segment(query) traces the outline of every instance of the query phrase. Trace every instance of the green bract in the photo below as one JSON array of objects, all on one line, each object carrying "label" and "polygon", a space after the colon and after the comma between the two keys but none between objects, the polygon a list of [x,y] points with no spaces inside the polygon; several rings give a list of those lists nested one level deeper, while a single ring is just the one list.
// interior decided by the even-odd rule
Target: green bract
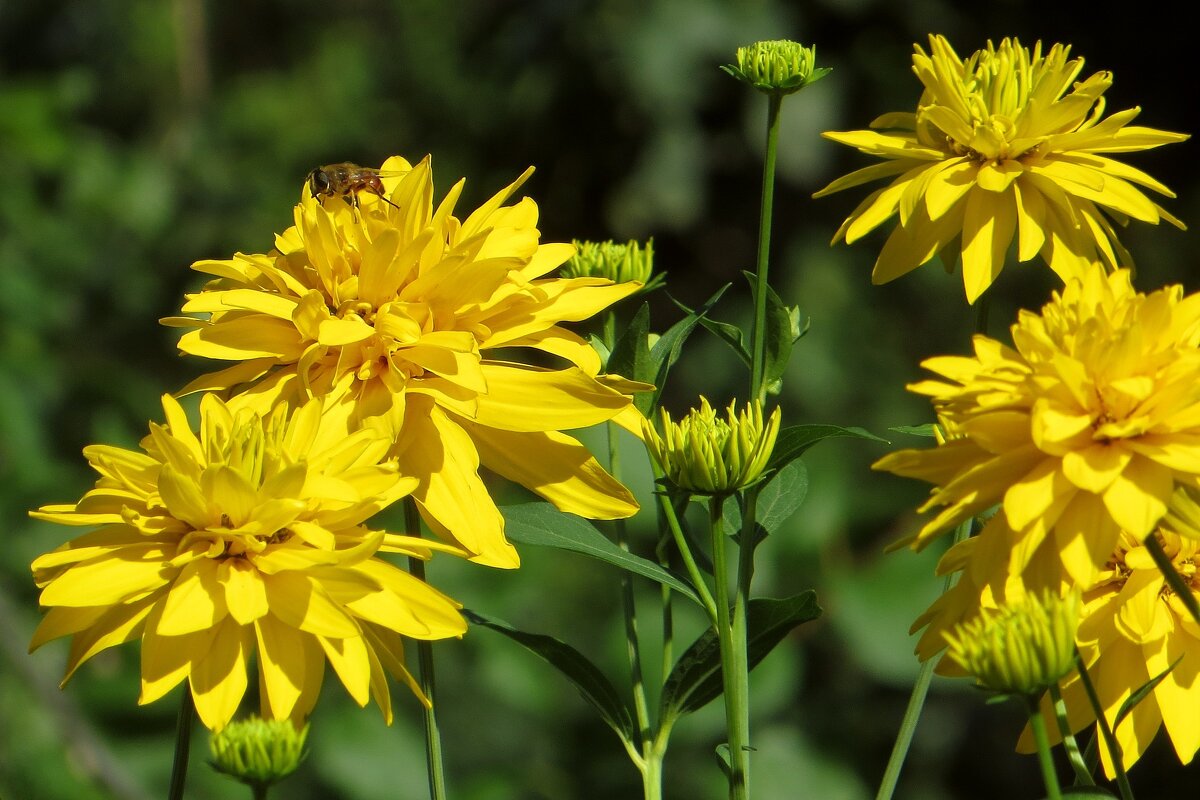
[{"label": "green bract", "polygon": [[661,411],[662,431],[661,437],[648,420],[643,422],[646,446],[668,480],[680,488],[697,494],[724,495],[748,486],[758,480],[770,460],[780,423],[780,413],[778,407],[765,422],[761,404],[757,402],[738,413],[734,410],[736,403],[730,403],[724,419],[719,418],[705,397],[700,397],[700,409],[694,409],[676,424],[665,409]]},{"label": "green bract", "polygon": [[564,278],[590,277],[607,279],[616,283],[633,282],[643,283],[643,291],[661,285],[661,279],[652,280],[654,251],[652,238],[643,245],[633,239],[624,244],[612,241],[598,242],[573,240],[577,253],[560,269]]},{"label": "green bract", "polygon": [[772,40],[758,42],[738,49],[736,55],[737,63],[720,67],[723,71],[765,93],[791,94],[818,80],[830,72],[829,68],[815,68],[815,47],[806,47],[789,40]]},{"label": "green bract", "polygon": [[1040,596],[1029,594],[1023,601],[994,610],[983,608],[978,616],[944,634],[948,644],[947,655],[975,677],[981,686],[1002,693],[1037,697],[1072,671],[1075,651],[1075,635],[1079,620],[1079,594],[1073,593],[1063,597],[1047,592]]},{"label": "green bract", "polygon": [[248,785],[263,787],[272,785],[295,771],[306,756],[304,748],[309,726],[297,730],[289,720],[263,720],[255,715],[244,720],[234,722],[212,736],[210,742],[212,765],[216,770]]}]

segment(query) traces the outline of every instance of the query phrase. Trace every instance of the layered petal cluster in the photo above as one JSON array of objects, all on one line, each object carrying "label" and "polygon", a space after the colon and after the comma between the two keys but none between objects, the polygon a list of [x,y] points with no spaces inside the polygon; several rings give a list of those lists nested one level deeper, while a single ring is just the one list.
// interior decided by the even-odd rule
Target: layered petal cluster
[{"label": "layered petal cluster", "polygon": [[45,506],[32,516],[61,524],[97,528],[34,560],[32,567],[46,613],[31,642],[33,649],[61,636],[72,638],[65,682],[83,662],[105,649],[134,639],[141,640],[141,704],[155,701],[186,679],[200,717],[209,728],[221,729],[229,722],[247,689],[249,665],[256,659],[263,718],[302,721],[315,705],[327,661],[360,706],[374,699],[390,723],[389,672],[427,702],[404,666],[401,636],[432,640],[463,635],[466,628],[457,603],[376,555],[386,551],[421,558],[448,546],[365,527],[366,519],[414,489],[418,482],[385,461],[391,442],[384,432],[366,427],[351,435],[322,415],[319,400],[290,413],[282,405],[264,418],[245,408],[234,412],[212,394],[201,400],[201,425],[197,436],[176,400],[164,396],[165,425],[152,424],[139,452],[97,444],[84,453],[101,478],[77,503]]},{"label": "layered petal cluster", "polygon": [[825,137],[886,160],[843,176],[815,194],[821,196],[884,178],[891,183],[869,195],[844,222],[833,239],[852,243],[897,215],[899,220],[875,263],[873,283],[890,282],[942,253],[948,265],[959,251],[967,300],[973,303],[998,276],[1014,239],[1019,262],[1040,256],[1064,282],[1093,260],[1115,268],[1132,264],[1113,227],[1133,219],[1153,224],[1165,220],[1180,228],[1185,226],[1146,195],[1144,188],[1171,198],[1175,194],[1153,177],[1110,156],[1186,140],[1188,136],[1130,124],[1141,111],[1136,107],[1105,117],[1105,95],[1113,76],[1104,70],[1078,82],[1084,59],[1069,57],[1070,48],[1056,43],[1044,54],[1040,41],[1030,50],[1007,38],[962,60],[941,35],[931,35],[929,52],[916,45],[912,68],[925,89],[915,111],[884,114],[872,122],[869,130],[825,133]]},{"label": "layered petal cluster", "polygon": [[[926,627],[916,650],[922,659],[933,657],[946,646],[946,634],[962,621],[976,619],[983,609],[1002,609],[1043,590],[1067,594],[1083,589],[1076,643],[1105,715],[1119,743],[1123,767],[1130,768],[1164,726],[1181,763],[1190,763],[1200,746],[1200,717],[1194,711],[1200,704],[1200,629],[1178,596],[1171,590],[1142,540],[1122,531],[1114,551],[1090,584],[1080,587],[1063,570],[1051,546],[1040,547],[1020,580],[1011,576],[1007,540],[1011,532],[998,514],[980,535],[954,546],[942,561],[941,572],[960,571],[960,581],[929,608],[913,627]],[[1200,600],[1200,580],[1196,566],[1200,550],[1200,516],[1180,527],[1170,513],[1154,534],[1180,575]],[[1077,732],[1095,722],[1096,717],[1078,673],[1073,672],[1060,684],[1071,730]],[[1159,683],[1118,723],[1120,709],[1140,687],[1165,674]],[[962,674],[957,664],[945,657],[938,664],[939,673]],[[1048,700],[1042,703],[1050,731],[1058,731]],[[1105,770],[1111,778],[1115,770],[1106,748],[1100,747]],[[1018,747],[1032,752],[1033,739],[1027,731]]]},{"label": "layered petal cluster", "polygon": [[973,357],[933,357],[922,364],[939,377],[909,386],[911,391],[929,396],[942,420],[954,434],[934,449],[898,451],[879,460],[873,467],[930,482],[935,487],[921,511],[938,510],[908,542],[919,548],[938,535],[996,505],[1006,531],[1000,549],[1012,557],[1003,559],[1015,576],[1023,573],[1039,546],[1050,546],[1073,582],[1089,586],[1114,553],[1122,530],[1140,541],[1156,529],[1177,486],[1200,486],[1200,295],[1185,296],[1178,285],[1143,295],[1133,289],[1127,269],[1108,274],[1096,264],[1052,298],[1039,314],[1023,311],[1012,329],[1013,348],[983,336],[975,336]]},{"label": "layered petal cluster", "polygon": [[[453,211],[464,184],[461,180],[436,207],[429,158],[414,166],[394,157],[381,168],[383,197],[362,191],[349,202],[305,196],[295,210],[295,225],[277,237],[272,252],[197,263],[194,268],[218,277],[189,298],[182,310],[205,318],[178,317],[167,322],[194,328],[180,339],[182,352],[238,364],[204,376],[186,388],[241,392],[236,402],[264,411],[278,403],[295,405],[315,396],[352,432],[367,419],[381,419],[391,431],[402,473],[419,479],[413,495],[432,530],[461,546],[475,561],[508,568],[518,565],[516,552],[503,536],[503,520],[479,476],[480,464],[538,493],[566,511],[601,519],[630,516],[638,507],[628,491],[604,471],[581,444],[561,431],[615,419],[635,431],[641,430],[628,394],[644,386],[599,374],[600,358],[584,340],[559,324],[589,317],[640,288],[599,278],[544,278],[574,254],[571,244],[540,244],[537,206],[529,197],[505,206],[531,170],[460,221]],[[512,360],[532,351],[538,366]],[[569,365],[555,370],[544,365],[555,360]]]}]

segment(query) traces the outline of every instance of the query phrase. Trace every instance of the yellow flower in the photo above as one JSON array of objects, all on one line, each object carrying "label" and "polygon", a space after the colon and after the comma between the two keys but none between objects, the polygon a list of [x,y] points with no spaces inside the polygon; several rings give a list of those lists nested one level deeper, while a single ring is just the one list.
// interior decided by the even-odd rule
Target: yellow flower
[{"label": "yellow flower", "polygon": [[888,113],[876,119],[869,130],[825,133],[826,137],[887,161],[849,173],[815,194],[821,196],[883,178],[897,176],[889,185],[870,194],[844,222],[833,239],[852,243],[899,213],[899,222],[877,259],[871,280],[886,283],[929,261],[959,239],[967,300],[973,303],[999,275],[1014,237],[1020,262],[1040,255],[1065,283],[1090,261],[1103,261],[1111,268],[1133,266],[1112,225],[1131,218],[1157,225],[1162,218],[1182,229],[1184,225],[1145,195],[1140,186],[1172,198],[1175,194],[1153,177],[1104,154],[1133,152],[1187,139],[1187,135],[1129,125],[1141,111],[1135,107],[1104,118],[1104,93],[1113,81],[1105,70],[1076,83],[1084,59],[1069,59],[1069,48],[1056,44],[1044,55],[1039,41],[1031,51],[1010,38],[961,60],[943,36],[931,34],[929,55],[917,44],[912,68],[925,88],[915,113]]},{"label": "yellow flower", "polygon": [[84,453],[101,478],[78,503],[46,506],[32,516],[65,525],[99,527],[34,560],[32,567],[46,612],[30,648],[67,635],[72,641],[64,683],[81,664],[102,650],[135,639],[141,639],[141,704],[157,700],[187,678],[200,717],[209,728],[220,729],[231,720],[247,688],[247,669],[255,652],[263,717],[303,721],[317,700],[326,659],[360,706],[374,699],[390,723],[392,713],[386,672],[404,682],[427,703],[404,666],[401,635],[432,640],[463,635],[466,627],[455,602],[375,555],[382,551],[427,558],[431,548],[453,548],[365,527],[366,519],[415,488],[416,480],[399,474],[395,463],[382,463],[391,442],[369,427],[349,435],[322,417],[319,401],[310,402],[289,416],[282,405],[265,419],[244,409],[235,413],[212,394],[202,398],[200,434],[194,434],[181,407],[169,396],[163,397],[166,425],[152,424],[141,453],[104,445],[89,446]]},{"label": "yellow flower", "polygon": [[[1134,691],[1175,664],[1174,668],[1114,730],[1125,768],[1133,766],[1164,724],[1180,761],[1188,764],[1200,747],[1200,716],[1196,712],[1200,697],[1200,630],[1181,600],[1173,594],[1145,546],[1133,537],[1123,533],[1119,546],[1094,585],[1084,595],[1083,621],[1078,634],[1080,651],[1110,726],[1114,722],[1119,709]],[[1184,539],[1165,529],[1156,534],[1184,579],[1198,596],[1196,577],[1197,540]],[[1072,730],[1079,730],[1096,718],[1077,675],[1062,687]],[[1105,748],[1101,748],[1107,774],[1114,772]]]},{"label": "yellow flower", "polygon": [[[912,629],[927,626],[916,649],[922,660],[933,657],[946,646],[945,632],[990,610],[1024,602],[1031,593],[1083,591],[1076,643],[1110,726],[1114,729],[1125,769],[1134,765],[1164,725],[1181,762],[1189,763],[1200,748],[1200,716],[1194,712],[1200,702],[1200,629],[1180,599],[1171,591],[1142,541],[1124,532],[1093,582],[1080,586],[1064,574],[1056,554],[1048,542],[1034,553],[1022,579],[1011,575],[1007,540],[1011,533],[998,513],[980,535],[960,543],[947,553],[938,570],[962,572],[958,583],[919,618]],[[1184,537],[1165,526],[1155,532],[1176,569],[1200,599],[1200,580],[1196,566],[1200,556],[1200,530],[1189,526]],[[1096,720],[1079,675],[1072,671],[1060,686],[1071,731],[1078,732]],[[1174,665],[1168,675],[1115,727],[1117,713],[1133,692]],[[1052,739],[1059,738],[1051,704],[1042,701]],[[961,666],[944,657],[938,664],[939,673],[961,674]],[[1105,747],[1099,747],[1106,772],[1111,778],[1115,771]],[[1027,730],[1017,747],[1024,751],[1033,751],[1033,738]]]},{"label": "yellow flower", "polygon": [[[385,198],[360,191],[355,207],[339,198],[315,199],[306,191],[295,211],[295,226],[278,236],[271,253],[196,263],[194,269],[219,276],[186,302],[183,311],[208,315],[208,319],[174,318],[167,323],[197,328],[181,337],[180,350],[194,355],[240,363],[204,376],[183,390],[242,391],[236,402],[264,411],[279,402],[295,405],[318,395],[349,432],[375,416],[391,429],[402,472],[420,480],[413,494],[432,530],[462,546],[477,562],[515,568],[519,557],[503,535],[503,520],[477,472],[481,465],[538,493],[566,511],[601,519],[630,516],[638,506],[628,491],[604,471],[581,443],[561,432],[613,419],[637,431],[639,418],[627,394],[646,387],[611,376],[599,378],[600,358],[583,339],[558,324],[588,318],[640,287],[596,278],[543,278],[574,254],[570,244],[539,244],[537,205],[529,198],[503,205],[531,173],[531,169],[460,222],[452,213],[464,183],[460,181],[436,207],[429,158],[414,166],[393,157],[381,169]],[[559,370],[513,362],[524,347],[571,364]]]},{"label": "yellow flower", "polygon": [[974,357],[936,357],[922,364],[940,377],[910,386],[911,391],[930,396],[937,412],[959,435],[930,450],[902,450],[882,458],[874,468],[931,482],[935,489],[920,510],[942,509],[908,540],[918,549],[940,534],[998,503],[1008,531],[1005,547],[1014,553],[1011,570],[1018,575],[1038,547],[1048,540],[1074,582],[1088,586],[1113,553],[1122,529],[1140,540],[1156,528],[1177,485],[1200,486],[1200,295],[1184,296],[1181,286],[1171,286],[1147,295],[1133,290],[1128,270],[1107,274],[1096,264],[1054,296],[1039,315],[1023,311],[1012,329],[1013,349],[982,335],[974,338]]}]

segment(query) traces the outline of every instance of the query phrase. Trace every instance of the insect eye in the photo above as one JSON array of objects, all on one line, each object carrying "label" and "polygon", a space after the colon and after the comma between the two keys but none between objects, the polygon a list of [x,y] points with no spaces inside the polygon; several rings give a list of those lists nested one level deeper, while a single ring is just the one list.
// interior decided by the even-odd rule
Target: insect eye
[{"label": "insect eye", "polygon": [[309,186],[311,193],[314,198],[329,191],[331,184],[328,174],[324,170],[316,169],[309,174]]}]

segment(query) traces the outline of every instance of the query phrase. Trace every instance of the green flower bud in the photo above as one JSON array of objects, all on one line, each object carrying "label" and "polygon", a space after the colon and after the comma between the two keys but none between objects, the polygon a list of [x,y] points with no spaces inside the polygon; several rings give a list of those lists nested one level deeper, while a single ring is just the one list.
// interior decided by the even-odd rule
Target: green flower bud
[{"label": "green flower bud", "polygon": [[252,716],[244,720],[233,722],[210,738],[211,764],[216,770],[252,787],[262,788],[272,785],[296,770],[307,754],[304,748],[309,728],[307,724],[299,730],[288,720],[265,720]]},{"label": "green flower bud", "polygon": [[592,277],[608,279],[618,283],[636,282],[643,283],[643,292],[662,283],[658,276],[652,279],[653,265],[653,240],[649,239],[644,246],[633,240],[623,244],[610,241],[603,242],[573,241],[577,253],[561,268],[562,275],[567,278]]},{"label": "green flower bud", "polygon": [[995,610],[982,608],[979,616],[943,634],[948,644],[948,656],[974,677],[981,686],[1001,693],[1037,697],[1070,673],[1074,666],[1075,638],[1079,620],[1080,595],[1076,591],[1063,598],[1047,590],[1041,597],[1029,593],[1023,601]]},{"label": "green flower bud", "polygon": [[700,409],[694,409],[677,423],[673,423],[666,409],[661,411],[662,436],[648,420],[643,420],[644,436],[648,450],[667,478],[678,487],[698,494],[725,495],[754,483],[761,475],[770,460],[780,423],[780,412],[777,407],[768,421],[764,421],[761,403],[756,403],[739,413],[735,412],[736,403],[730,403],[724,419],[718,417],[706,398],[700,397]]},{"label": "green flower bud", "polygon": [[737,49],[737,63],[720,67],[729,75],[765,93],[784,95],[791,94],[820,79],[830,72],[829,68],[815,68],[815,47],[805,47],[790,40],[758,41],[757,43]]}]

